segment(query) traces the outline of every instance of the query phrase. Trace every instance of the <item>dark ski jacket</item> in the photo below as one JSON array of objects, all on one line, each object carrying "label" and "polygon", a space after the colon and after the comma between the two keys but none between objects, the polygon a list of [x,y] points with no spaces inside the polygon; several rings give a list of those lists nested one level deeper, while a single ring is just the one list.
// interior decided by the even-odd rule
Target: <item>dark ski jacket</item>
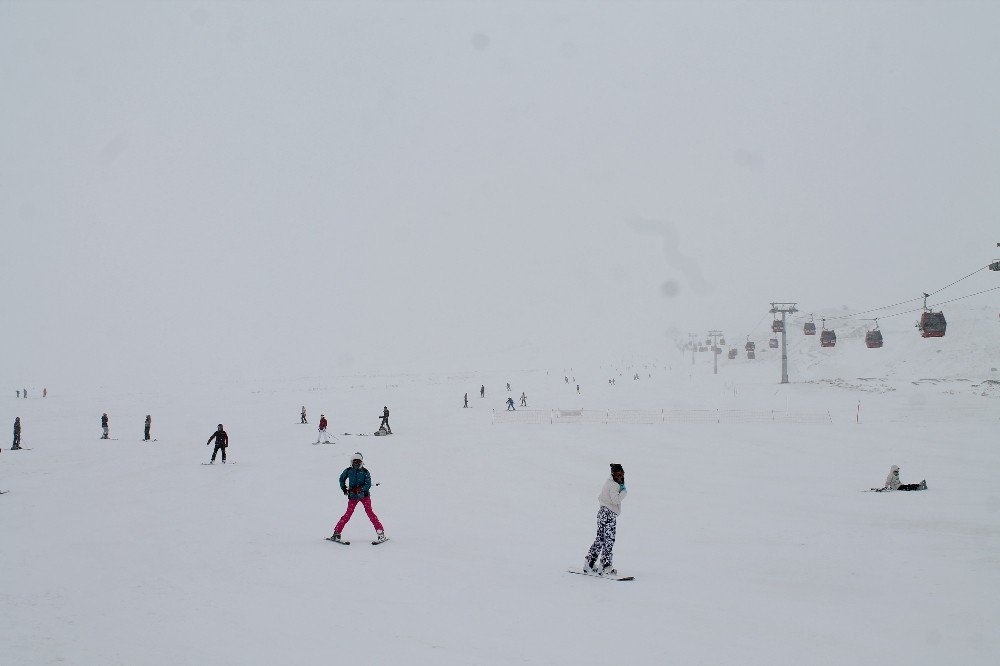
[{"label": "dark ski jacket", "polygon": [[15,435],[19,435],[21,431],[21,425],[20,420],[19,418],[15,420],[14,425],[14,433]]},{"label": "dark ski jacket", "polygon": [[346,493],[349,499],[358,500],[368,497],[371,486],[371,477],[369,471],[364,467],[356,469],[352,466],[344,470],[339,478],[339,483],[342,491]]},{"label": "dark ski jacket", "polygon": [[208,440],[207,445],[211,443],[214,438],[216,441],[216,445],[225,448],[228,446],[228,434],[223,430],[217,430]]},{"label": "dark ski jacket", "polygon": [[108,418],[106,415],[102,415],[101,422],[101,426],[103,427],[107,427],[108,425]]},{"label": "dark ski jacket", "polygon": [[324,417],[320,419],[319,426],[319,430],[326,430],[328,425],[328,420]]}]

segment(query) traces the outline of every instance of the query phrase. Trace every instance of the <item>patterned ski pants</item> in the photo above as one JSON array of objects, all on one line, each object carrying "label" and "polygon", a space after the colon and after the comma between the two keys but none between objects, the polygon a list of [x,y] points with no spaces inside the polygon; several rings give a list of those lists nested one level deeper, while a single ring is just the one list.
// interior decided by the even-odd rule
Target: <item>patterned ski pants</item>
[{"label": "patterned ski pants", "polygon": [[616,523],[617,515],[607,507],[602,505],[597,515],[597,534],[594,542],[590,548],[587,556],[589,560],[596,560],[600,555],[602,566],[611,567],[613,556],[613,549],[616,537]]}]

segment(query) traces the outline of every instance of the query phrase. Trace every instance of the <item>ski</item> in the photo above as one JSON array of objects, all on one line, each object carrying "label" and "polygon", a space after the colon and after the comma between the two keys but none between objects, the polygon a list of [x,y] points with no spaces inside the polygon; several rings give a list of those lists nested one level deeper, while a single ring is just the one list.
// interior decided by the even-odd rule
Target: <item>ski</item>
[{"label": "ski", "polygon": [[11,451],[20,450],[32,450],[32,448],[30,447],[23,447],[22,445],[22,447],[7,449]]},{"label": "ski", "polygon": [[388,541],[389,539],[390,538],[386,538],[380,541],[378,540],[371,542],[371,545],[375,546]]},{"label": "ski", "polygon": [[337,543],[343,545],[350,545],[350,542],[348,541],[339,540],[335,540],[331,537],[327,537],[324,539],[333,543]]},{"label": "ski", "polygon": [[631,581],[635,579],[633,576],[618,577],[612,576],[605,576],[595,573],[587,573],[582,571],[574,570],[567,570],[568,573],[570,573],[609,580],[618,581]]},{"label": "ski", "polygon": [[[218,464],[223,465],[233,465],[238,464],[234,461],[229,461],[222,463],[218,463]],[[211,466],[216,464],[211,462],[205,463],[204,462],[200,465],[207,466]]]}]

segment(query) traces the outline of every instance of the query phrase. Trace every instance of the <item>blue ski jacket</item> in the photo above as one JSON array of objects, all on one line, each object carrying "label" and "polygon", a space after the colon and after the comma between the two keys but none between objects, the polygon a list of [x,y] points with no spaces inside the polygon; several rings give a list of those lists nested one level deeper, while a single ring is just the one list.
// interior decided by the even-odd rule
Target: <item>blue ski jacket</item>
[{"label": "blue ski jacket", "polygon": [[352,466],[344,470],[339,478],[340,489],[347,494],[349,499],[362,499],[369,496],[369,492],[371,487],[371,477],[369,471],[363,467],[356,469]]}]

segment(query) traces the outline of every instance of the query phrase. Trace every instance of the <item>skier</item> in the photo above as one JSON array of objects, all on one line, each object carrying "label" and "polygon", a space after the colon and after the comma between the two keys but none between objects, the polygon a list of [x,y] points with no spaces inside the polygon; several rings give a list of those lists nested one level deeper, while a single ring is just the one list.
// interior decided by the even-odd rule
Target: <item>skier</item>
[{"label": "skier", "polygon": [[[621,503],[627,495],[623,467],[619,464],[611,463],[611,475],[605,483],[598,498],[600,506],[597,516],[597,536],[586,557],[585,568],[585,573],[597,573],[601,575],[617,575],[617,571],[612,566],[614,542],[616,538],[616,520],[621,511]],[[599,556],[601,561],[601,568],[595,567]]]},{"label": "skier", "polygon": [[19,400],[20,398],[20,394],[21,394],[20,390],[17,390],[16,392],[16,396]]},{"label": "skier", "polygon": [[899,476],[899,466],[892,465],[884,486],[882,491],[894,490],[911,491],[927,489],[926,480],[922,480],[919,484],[901,484]]},{"label": "skier", "polygon": [[217,431],[210,436],[206,444],[207,445],[211,444],[214,438],[215,442],[215,447],[211,459],[211,463],[214,463],[217,454],[221,449],[221,460],[224,465],[226,462],[226,450],[228,446],[228,435],[224,430],[223,424],[218,424]]},{"label": "skier", "polygon": [[150,433],[151,427],[151,416],[147,414],[145,419],[144,428],[144,437],[143,441],[150,441],[151,437]]},{"label": "skier", "polygon": [[564,380],[567,385],[569,383],[569,379],[568,376],[564,376]]},{"label": "skier", "polygon": [[576,386],[576,390],[577,394],[580,394],[580,387],[578,383]]},{"label": "skier", "polygon": [[380,430],[384,427],[387,433],[392,434],[391,428],[388,421],[390,413],[386,405],[384,407],[382,417],[381,416]]},{"label": "skier", "polygon": [[101,419],[102,435],[101,439],[109,439],[109,421],[107,413],[103,413]]},{"label": "skier", "polygon": [[25,387],[22,390],[23,398],[25,398],[25,400],[28,396],[28,393]]},{"label": "skier", "polygon": [[509,393],[511,390],[511,386],[509,382],[506,383],[506,388]]},{"label": "skier", "polygon": [[468,408],[468,396],[467,391],[464,395],[464,402],[463,406],[464,408]]},{"label": "skier", "polygon": [[330,441],[327,431],[328,422],[324,414],[321,414],[318,429],[318,435],[317,440],[314,444],[320,444],[322,439],[323,443],[329,443]]},{"label": "skier", "polygon": [[507,411],[516,411],[514,406],[514,402],[512,398],[510,397],[509,396],[506,402],[507,407]]},{"label": "skier", "polygon": [[359,452],[355,452],[352,457],[351,465],[342,472],[339,478],[339,484],[342,491],[348,498],[348,505],[346,511],[336,524],[331,540],[340,542],[342,530],[350,519],[358,503],[362,504],[368,517],[376,530],[377,538],[377,543],[386,541],[383,526],[371,508],[370,489],[372,484],[370,472],[363,465],[363,455]]},{"label": "skier", "polygon": [[527,400],[526,395],[523,391],[520,398],[520,404],[523,408],[527,406]]},{"label": "skier", "polygon": [[43,388],[43,398],[46,398],[47,396],[47,388]]},{"label": "skier", "polygon": [[305,406],[303,405],[301,409],[301,419],[300,424],[307,424],[307,415]]},{"label": "skier", "polygon": [[485,386],[483,385],[481,385],[481,391],[480,389],[481,398],[484,398],[485,396]]},{"label": "skier", "polygon": [[13,442],[11,450],[17,450],[21,448],[20,444],[21,436],[21,424],[20,417],[16,417],[14,424],[13,431]]}]

